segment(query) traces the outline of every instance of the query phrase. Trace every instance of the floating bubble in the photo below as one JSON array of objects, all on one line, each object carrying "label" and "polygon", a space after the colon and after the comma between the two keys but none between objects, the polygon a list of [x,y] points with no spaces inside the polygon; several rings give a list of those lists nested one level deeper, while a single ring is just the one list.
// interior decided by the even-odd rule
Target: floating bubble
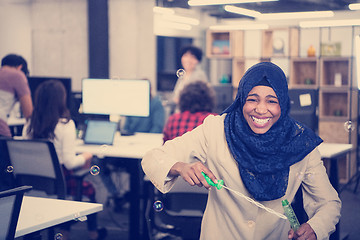
[{"label": "floating bubble", "polygon": [[60,233],[58,233],[54,236],[54,240],[62,240],[63,239],[63,235]]},{"label": "floating bubble", "polygon": [[184,69],[178,69],[176,73],[176,74],[178,78],[183,77],[186,73]]},{"label": "floating bubble", "polygon": [[159,200],[158,200],[154,202],[153,206],[155,211],[159,212],[163,210],[164,207],[162,202]]},{"label": "floating bubble", "polygon": [[100,167],[96,166],[98,165],[93,165],[90,169],[90,171],[91,175],[95,176],[99,174],[100,172]]},{"label": "floating bubble", "polygon": [[8,165],[6,170],[8,173],[12,173],[14,169],[13,166],[10,165],[9,167]]},{"label": "floating bubble", "polygon": [[354,124],[352,124],[352,121],[348,120],[350,121],[347,121],[344,123],[344,127],[345,131],[349,132],[354,130],[355,128]]}]

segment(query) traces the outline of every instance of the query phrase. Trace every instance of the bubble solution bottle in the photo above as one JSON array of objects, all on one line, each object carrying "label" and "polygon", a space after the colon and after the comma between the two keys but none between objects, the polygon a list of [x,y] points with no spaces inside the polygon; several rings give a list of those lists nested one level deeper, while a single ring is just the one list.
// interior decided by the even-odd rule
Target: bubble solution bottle
[{"label": "bubble solution bottle", "polygon": [[287,217],[290,223],[291,228],[295,231],[300,227],[299,221],[298,220],[293,209],[292,208],[287,199],[286,199],[282,201],[282,204],[284,211],[285,216]]}]

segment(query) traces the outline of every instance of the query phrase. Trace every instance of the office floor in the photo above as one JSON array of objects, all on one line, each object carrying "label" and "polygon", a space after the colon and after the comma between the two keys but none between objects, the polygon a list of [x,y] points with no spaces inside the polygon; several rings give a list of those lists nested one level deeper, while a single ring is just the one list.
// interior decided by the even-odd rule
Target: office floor
[{"label": "office floor", "polygon": [[[104,187],[97,177],[93,179],[99,189],[100,189],[98,201],[104,204],[104,210],[98,214],[99,227],[106,227],[108,231],[108,235],[107,240],[124,240],[128,239],[128,209],[124,209],[119,213],[113,212],[113,204],[106,204],[106,199],[107,193]],[[360,239],[360,228],[358,227],[360,222],[360,185],[356,194],[353,193],[353,191],[355,184],[351,184],[341,192],[340,197],[343,203],[341,222],[340,227],[342,235],[341,234],[341,239],[354,240]],[[86,222],[80,222],[73,225],[71,233],[72,237],[71,240],[83,240],[87,239]],[[347,238],[344,238],[344,233],[347,233]]]}]

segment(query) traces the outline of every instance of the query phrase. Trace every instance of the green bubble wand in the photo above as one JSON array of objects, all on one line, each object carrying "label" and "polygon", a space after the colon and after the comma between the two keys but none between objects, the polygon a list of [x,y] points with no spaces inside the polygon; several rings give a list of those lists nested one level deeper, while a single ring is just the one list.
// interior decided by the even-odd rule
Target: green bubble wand
[{"label": "green bubble wand", "polygon": [[288,219],[285,215],[275,211],[275,210],[272,209],[265,206],[258,202],[247,196],[246,196],[240,192],[233,190],[225,186],[223,180],[217,180],[217,181],[216,185],[203,171],[202,174],[209,185],[212,186],[216,187],[219,191],[222,188],[224,188],[245,199],[251,203],[257,206],[262,209],[266,210],[266,211],[275,215],[283,219]]}]

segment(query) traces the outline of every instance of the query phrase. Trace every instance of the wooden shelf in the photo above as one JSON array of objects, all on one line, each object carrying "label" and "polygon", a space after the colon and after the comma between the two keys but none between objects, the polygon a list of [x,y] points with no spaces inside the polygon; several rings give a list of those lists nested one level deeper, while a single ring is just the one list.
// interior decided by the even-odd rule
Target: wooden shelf
[{"label": "wooden shelf", "polygon": [[351,87],[350,73],[351,59],[352,58],[344,57],[323,57],[321,58],[320,69],[321,76],[320,81],[320,86],[346,86]]},{"label": "wooden shelf", "polygon": [[318,88],[319,84],[318,77],[318,59],[315,57],[311,58],[293,58],[291,59],[290,72],[289,87],[294,88]]},{"label": "wooden shelf", "polygon": [[276,28],[263,31],[262,38],[262,58],[280,57],[279,56],[295,57],[299,55],[299,32],[298,28],[290,27],[292,28]]},{"label": "wooden shelf", "polygon": [[218,31],[208,30],[207,33],[206,49],[206,53],[207,57],[212,58],[222,58],[243,57],[243,31]]}]

